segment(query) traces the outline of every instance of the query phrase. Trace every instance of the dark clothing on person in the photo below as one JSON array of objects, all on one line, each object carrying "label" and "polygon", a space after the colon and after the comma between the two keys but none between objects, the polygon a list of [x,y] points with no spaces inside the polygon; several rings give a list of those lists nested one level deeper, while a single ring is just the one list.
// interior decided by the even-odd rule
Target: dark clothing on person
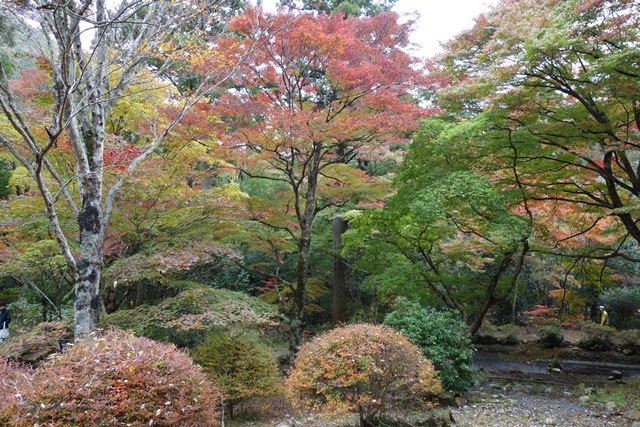
[{"label": "dark clothing on person", "polygon": [[11,320],[11,317],[9,311],[5,308],[4,308],[0,310],[0,329],[8,328],[8,326]]}]

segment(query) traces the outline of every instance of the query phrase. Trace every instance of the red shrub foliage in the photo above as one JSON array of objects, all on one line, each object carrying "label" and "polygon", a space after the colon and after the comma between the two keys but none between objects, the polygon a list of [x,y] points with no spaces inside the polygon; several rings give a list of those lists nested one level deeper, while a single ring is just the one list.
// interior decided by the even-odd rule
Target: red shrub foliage
[{"label": "red shrub foliage", "polygon": [[193,427],[218,425],[219,416],[218,409],[220,399],[219,392],[187,355],[171,345],[133,336],[130,332],[110,331],[102,335],[83,340],[35,371],[32,377],[32,391],[21,405],[12,404],[0,417],[0,425],[15,427],[31,427],[35,425],[53,427],[76,425],[85,426],[170,426]]},{"label": "red shrub foliage", "polygon": [[430,361],[423,356],[422,352],[403,335],[389,327],[366,324],[358,324],[338,328],[321,335],[301,347],[285,385],[289,396],[294,404],[331,411],[350,411],[359,413],[361,422],[372,415],[399,407],[427,402],[442,390],[435,370]]},{"label": "red shrub foliage", "polygon": [[32,369],[28,366],[11,361],[5,358],[0,358],[0,415],[12,408],[22,404],[26,396],[30,396],[32,393],[31,377]]}]

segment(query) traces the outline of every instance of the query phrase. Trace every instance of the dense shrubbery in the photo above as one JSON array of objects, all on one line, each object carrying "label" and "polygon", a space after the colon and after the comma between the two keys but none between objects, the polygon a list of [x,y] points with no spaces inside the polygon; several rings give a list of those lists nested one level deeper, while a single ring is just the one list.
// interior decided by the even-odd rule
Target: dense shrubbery
[{"label": "dense shrubbery", "polygon": [[205,341],[192,351],[194,362],[200,365],[210,378],[223,392],[225,403],[229,408],[231,417],[233,417],[233,409],[235,405],[253,396],[267,396],[275,394],[280,388],[280,376],[274,356],[266,346],[260,342],[255,334],[240,331],[236,332],[215,331],[208,335]]},{"label": "dense shrubbery", "polygon": [[621,329],[640,329],[640,286],[628,286],[609,293],[602,297],[601,301],[607,308],[611,325]]},{"label": "dense shrubbery", "polygon": [[550,325],[548,326],[543,326],[538,332],[538,342],[548,348],[561,347],[566,345],[562,331],[562,329],[558,326],[554,326]]},{"label": "dense shrubbery", "polygon": [[133,330],[136,334],[160,341],[168,341],[180,347],[194,347],[201,343],[209,330],[217,326],[241,325],[246,326],[269,326],[275,324],[279,318],[275,307],[242,293],[221,289],[216,289],[198,284],[194,284],[181,292],[176,297],[166,299],[156,306],[141,306],[131,310],[120,310],[106,316],[101,320],[104,325]]},{"label": "dense shrubbery", "polygon": [[588,335],[577,343],[581,349],[596,351],[607,351],[613,349],[613,342],[612,340],[616,332],[614,328],[607,326],[590,323],[586,323],[583,327],[583,331]]},{"label": "dense shrubbery", "polygon": [[619,344],[620,350],[627,354],[640,354],[640,329],[634,329],[630,330],[622,331],[619,334]]},{"label": "dense shrubbery", "polygon": [[399,298],[394,305],[393,310],[385,317],[384,324],[392,326],[401,332],[420,348],[425,356],[432,361],[439,374],[444,389],[451,392],[458,393],[467,389],[473,385],[475,381],[473,366],[473,348],[471,336],[466,333],[466,325],[450,313],[425,309],[418,304],[409,301],[403,298]]},{"label": "dense shrubbery", "polygon": [[401,407],[424,403],[442,390],[435,370],[430,361],[423,356],[421,351],[404,336],[390,327],[358,324],[334,329],[319,336],[301,347],[289,376],[285,382],[287,394],[295,404],[327,411],[350,411],[359,413],[361,426],[368,426],[368,420],[377,414]]},{"label": "dense shrubbery", "polygon": [[89,338],[69,348],[66,352],[35,370],[31,379],[32,389],[24,391],[24,401],[22,405],[12,404],[0,414],[0,425],[11,427],[31,427],[35,425],[62,426],[74,425],[89,426],[186,426],[191,427],[216,425],[218,421],[219,392],[187,355],[170,345],[155,342],[145,338],[137,338],[127,332],[113,331],[98,337]]},{"label": "dense shrubbery", "polygon": [[39,324],[29,331],[29,332],[13,336],[0,347],[0,356],[4,356],[22,362],[27,363],[33,366],[37,366],[44,361],[51,355],[59,352],[63,346],[64,346],[73,339],[73,325],[69,322],[46,322]]},{"label": "dense shrubbery", "polygon": [[31,379],[31,373],[32,369],[28,366],[13,362],[6,358],[0,356],[0,422],[2,419],[2,414],[22,403],[25,397],[30,395],[32,390]]}]

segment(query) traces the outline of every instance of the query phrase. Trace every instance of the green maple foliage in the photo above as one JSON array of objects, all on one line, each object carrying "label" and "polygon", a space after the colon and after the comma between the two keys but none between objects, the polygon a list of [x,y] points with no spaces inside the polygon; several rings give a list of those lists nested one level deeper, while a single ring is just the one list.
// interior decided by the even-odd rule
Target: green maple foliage
[{"label": "green maple foliage", "polygon": [[459,313],[469,326],[469,332],[475,333],[488,310],[499,301],[506,299],[517,283],[529,246],[530,222],[526,216],[513,211],[520,201],[518,192],[503,191],[491,183],[489,179],[475,167],[475,160],[465,148],[466,140],[459,136],[475,132],[474,126],[448,124],[440,120],[431,120],[424,123],[410,147],[401,172],[397,178],[397,193],[388,199],[383,209],[364,212],[351,218],[351,228],[345,235],[346,254],[359,255],[357,265],[369,273],[365,283],[378,289],[384,300],[392,300],[398,295],[408,296],[438,305],[444,305]]},{"label": "green maple foliage", "polygon": [[490,150],[494,176],[506,187],[519,185],[543,223],[536,231],[551,244],[563,245],[574,236],[583,244],[601,244],[605,254],[615,238],[630,238],[640,241],[638,223],[638,160],[640,76],[639,22],[640,16],[637,2],[626,0],[563,1],[504,0],[489,14],[478,19],[475,27],[450,41],[439,63],[452,84],[437,96],[439,104],[452,116],[483,127],[485,145],[477,144],[472,151]]}]

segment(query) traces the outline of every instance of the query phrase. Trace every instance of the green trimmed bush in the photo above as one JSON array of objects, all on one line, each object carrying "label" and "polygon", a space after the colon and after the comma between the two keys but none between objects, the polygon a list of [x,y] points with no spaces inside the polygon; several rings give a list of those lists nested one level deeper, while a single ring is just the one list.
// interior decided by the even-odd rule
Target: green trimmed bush
[{"label": "green trimmed bush", "polygon": [[280,376],[275,358],[267,346],[260,343],[257,336],[246,331],[214,331],[208,335],[204,342],[191,351],[194,362],[201,366],[212,382],[222,390],[225,403],[229,409],[230,417],[233,417],[233,410],[236,405],[254,396],[267,396],[272,395],[280,391]]},{"label": "green trimmed bush", "polygon": [[597,351],[606,351],[610,350],[614,347],[613,340],[616,330],[609,326],[601,325],[589,322],[583,326],[583,330],[587,335],[586,337],[581,339],[578,343],[579,347],[586,350]]},{"label": "green trimmed bush", "polygon": [[640,308],[640,287],[629,285],[627,286],[607,293],[602,297],[600,302],[606,307],[611,325],[619,329],[640,329],[640,316],[638,315]]},{"label": "green trimmed bush", "polygon": [[561,347],[565,346],[566,344],[561,328],[556,326],[543,326],[538,332],[538,342],[548,348]]},{"label": "green trimmed bush", "polygon": [[453,393],[460,393],[469,388],[475,383],[475,373],[473,369],[473,357],[474,349],[471,336],[466,332],[466,325],[451,313],[426,309],[419,305],[404,298],[397,298],[391,312],[387,314],[384,320],[384,324],[395,328],[401,332],[420,348],[425,356],[432,361],[442,381],[443,389]]},{"label": "green trimmed bush", "polygon": [[279,317],[276,307],[245,294],[224,289],[217,289],[195,283],[183,282],[173,282],[185,288],[176,297],[166,299],[154,306],[143,305],[130,310],[120,310],[103,317],[101,321],[103,325],[132,330],[138,335],[159,341],[168,341],[179,347],[193,348],[201,343],[209,330],[218,327],[232,326],[249,327],[270,327],[279,324]]},{"label": "green trimmed bush", "polygon": [[293,404],[327,412],[340,412],[349,411],[358,413],[361,427],[368,426],[372,417],[377,414],[388,413],[394,409],[407,408],[413,405],[422,407],[442,390],[437,374],[430,361],[423,356],[421,351],[402,334],[389,327],[366,324],[356,324],[339,328],[323,333],[301,347],[289,376],[285,382],[286,392]]},{"label": "green trimmed bush", "polygon": [[626,354],[640,354],[640,329],[630,329],[632,330],[621,331],[619,334],[620,347],[622,351]]}]

